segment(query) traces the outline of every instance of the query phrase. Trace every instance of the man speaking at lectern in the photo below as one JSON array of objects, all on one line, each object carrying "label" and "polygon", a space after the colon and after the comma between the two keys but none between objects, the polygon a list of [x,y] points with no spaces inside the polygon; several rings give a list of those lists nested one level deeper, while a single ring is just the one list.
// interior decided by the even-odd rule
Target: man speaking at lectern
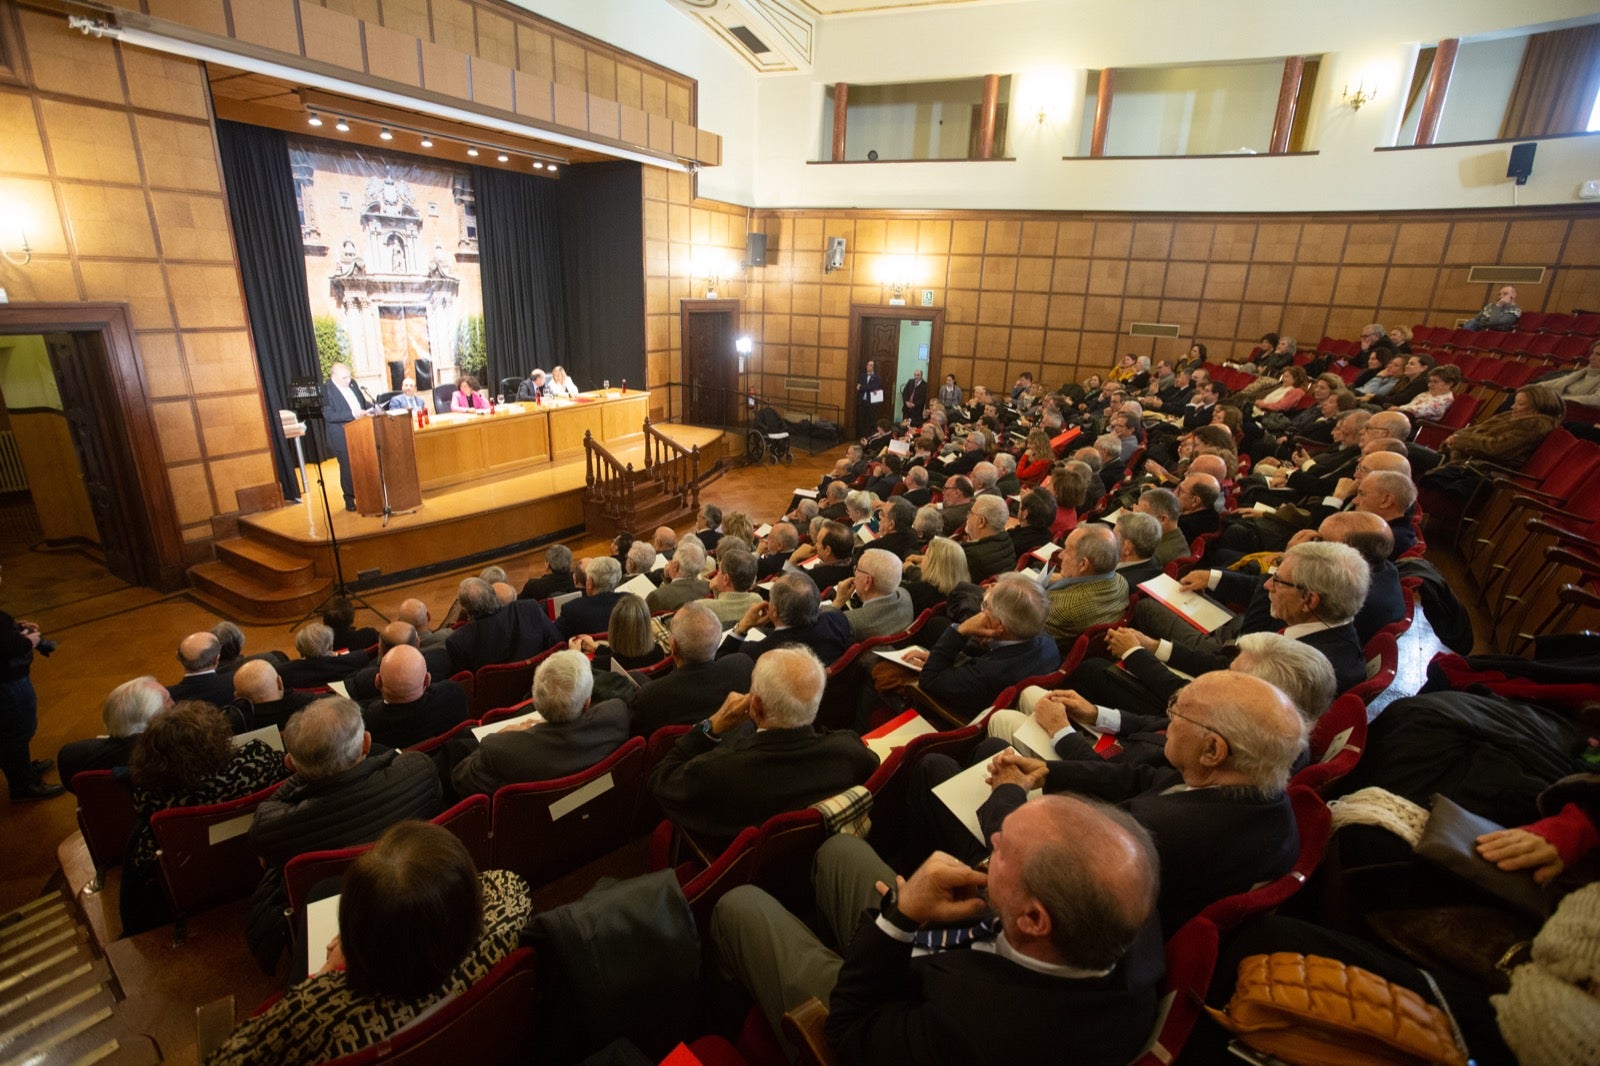
[{"label": "man speaking at lectern", "polygon": [[322,404],[328,449],[338,462],[340,482],[346,511],[356,511],[353,482],[345,430],[348,423],[368,416],[372,401],[352,379],[349,367],[343,363],[337,362],[331,365],[328,379],[322,386]]}]

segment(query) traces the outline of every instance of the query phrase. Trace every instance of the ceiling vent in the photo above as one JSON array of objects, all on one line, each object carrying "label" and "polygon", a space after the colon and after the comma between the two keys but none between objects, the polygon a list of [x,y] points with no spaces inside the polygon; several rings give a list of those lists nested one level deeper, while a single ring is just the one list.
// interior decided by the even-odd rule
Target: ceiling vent
[{"label": "ceiling vent", "polygon": [[718,38],[757,71],[765,73],[806,73],[810,71],[815,47],[817,15],[804,0],[668,0],[676,7]]},{"label": "ceiling vent", "polygon": [[1545,267],[1533,266],[1482,265],[1469,267],[1468,282],[1494,284],[1512,283],[1517,284],[1543,284],[1546,271]]},{"label": "ceiling vent", "polygon": [[1128,331],[1129,336],[1169,338],[1179,338],[1182,334],[1182,327],[1176,324],[1140,322],[1135,322],[1130,324]]},{"label": "ceiling vent", "polygon": [[728,32],[741,42],[752,54],[761,55],[772,50],[747,27],[742,25],[729,27]]}]

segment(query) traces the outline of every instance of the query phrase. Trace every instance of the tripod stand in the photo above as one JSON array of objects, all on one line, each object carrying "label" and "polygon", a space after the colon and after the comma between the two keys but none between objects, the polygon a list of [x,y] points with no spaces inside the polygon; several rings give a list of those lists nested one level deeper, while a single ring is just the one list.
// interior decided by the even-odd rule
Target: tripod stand
[{"label": "tripod stand", "polygon": [[[343,598],[370,611],[387,623],[391,620],[347,585],[343,574],[341,550],[329,502],[323,462],[327,452],[324,421],[320,412],[303,416],[308,426],[317,454],[318,481],[334,562],[336,580],[333,592],[305,615],[290,625],[290,631],[296,630],[309,619],[321,616],[334,599]],[[389,513],[385,489],[385,521]],[[348,462],[347,457],[340,462]]]}]

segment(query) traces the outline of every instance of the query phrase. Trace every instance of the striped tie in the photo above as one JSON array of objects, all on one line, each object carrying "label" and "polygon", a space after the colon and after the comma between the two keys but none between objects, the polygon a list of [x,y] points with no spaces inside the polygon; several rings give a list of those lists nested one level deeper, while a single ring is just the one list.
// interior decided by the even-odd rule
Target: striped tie
[{"label": "striped tie", "polygon": [[968,925],[946,926],[921,929],[914,936],[914,946],[937,951],[965,948],[977,941],[991,939],[998,935],[1002,927],[1000,916],[992,914],[977,922]]}]

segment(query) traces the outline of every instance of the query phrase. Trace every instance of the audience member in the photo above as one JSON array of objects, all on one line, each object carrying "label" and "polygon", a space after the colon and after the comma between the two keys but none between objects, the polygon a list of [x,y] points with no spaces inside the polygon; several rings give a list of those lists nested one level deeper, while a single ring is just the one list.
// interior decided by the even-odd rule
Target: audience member
[{"label": "audience member", "polygon": [[672,559],[663,570],[663,584],[648,595],[647,602],[651,612],[675,609],[690,601],[707,598],[712,594],[710,584],[700,576],[706,562],[706,547],[699,542],[697,533],[696,539],[685,538],[678,546]]},{"label": "audience member", "polygon": [[1091,523],[1074,529],[1041,578],[1047,582],[1048,610],[1045,628],[1058,645],[1068,645],[1087,629],[1119,620],[1127,612],[1130,590],[1126,580],[1118,571],[1120,549],[1115,531],[1099,523]]},{"label": "audience member", "polygon": [[218,673],[217,668],[221,652],[221,643],[213,633],[203,631],[190,634],[178,646],[177,657],[184,670],[184,676],[177,684],[167,687],[172,701],[198,700],[218,706],[226,705],[232,698],[232,680]]},{"label": "audience member", "polygon": [[[480,578],[467,578],[460,583],[458,597],[468,621],[448,635],[446,647],[453,671],[475,670],[483,666],[521,661],[539,654],[560,641],[561,633],[550,620],[541,601],[531,599],[502,604],[491,585]],[[613,560],[591,561],[590,571],[608,564],[613,575],[619,569]],[[582,604],[593,602],[593,597],[567,603],[568,612]]]},{"label": "audience member", "polygon": [[1118,517],[1115,526],[1119,544],[1119,560],[1116,570],[1125,580],[1130,591],[1163,573],[1164,567],[1154,556],[1164,534],[1160,521],[1153,515],[1144,512],[1124,510]]},{"label": "audience member", "polygon": [[563,604],[555,624],[561,636],[569,638],[577,635],[606,631],[613,608],[620,599],[630,594],[616,591],[622,579],[622,567],[617,561],[608,557],[587,560],[583,568],[585,594]]},{"label": "audience member", "polygon": [[379,697],[363,706],[363,716],[367,730],[378,744],[393,748],[408,748],[445,733],[468,718],[468,700],[466,691],[461,685],[447,678],[435,680],[422,653],[412,645],[400,644],[383,655],[376,681]]},{"label": "audience member", "polygon": [[877,758],[852,731],[818,734],[813,727],[826,679],[822,662],[808,648],[791,646],[775,649],[755,662],[749,694],[731,693],[716,712],[682,737],[652,773],[649,787],[667,817],[684,830],[710,838],[725,839],[776,814],[801,808],[865,782],[877,766]]},{"label": "audience member", "polygon": [[353,602],[345,596],[337,596],[328,601],[322,615],[322,620],[333,632],[336,652],[363,651],[378,643],[378,631],[372,627],[359,627],[354,626],[355,610]]},{"label": "audience member", "polygon": [[1163,567],[1174,560],[1189,555],[1190,546],[1179,525],[1182,514],[1182,507],[1176,494],[1167,489],[1153,488],[1142,492],[1133,510],[1155,517],[1160,524],[1162,534],[1152,558]]},{"label": "audience member", "polygon": [[854,575],[835,586],[835,597],[829,607],[842,612],[848,624],[853,642],[903,632],[915,617],[909,593],[900,587],[902,572],[901,560],[888,551],[872,548],[864,552],[856,564]]},{"label": "audience member", "polygon": [[[334,681],[341,681],[368,664],[368,656],[364,650],[336,651],[333,630],[324,623],[308,623],[295,634],[295,647],[301,658],[284,663],[278,670],[286,686],[299,689],[312,689],[325,686]],[[231,697],[231,684],[229,694],[222,702]]]},{"label": "audience member", "polygon": [[455,671],[446,643],[440,642],[431,647],[424,649],[415,627],[407,622],[397,620],[386,625],[379,635],[377,660],[351,674],[344,680],[345,694],[359,703],[365,704],[379,697],[377,678],[382,659],[395,647],[408,646],[417,649],[424,657],[427,671],[438,679],[448,679]]},{"label": "audience member", "polygon": [[442,629],[433,629],[430,610],[422,600],[414,598],[408,598],[401,603],[397,612],[397,620],[412,625],[418,639],[417,646],[426,653],[432,650],[445,648],[449,632]]},{"label": "audience member", "polygon": [[718,569],[709,582],[709,587],[712,597],[704,603],[726,628],[738,621],[749,608],[762,601],[760,594],[754,591],[758,578],[759,564],[755,555],[741,549],[721,552]]},{"label": "audience member", "polygon": [[747,654],[715,657],[722,635],[722,625],[707,603],[698,602],[686,605],[675,613],[670,625],[670,652],[674,665],[668,673],[645,683],[631,699],[632,732],[646,737],[665,725],[697,723],[720,707],[729,693],[747,691],[755,662]]},{"label": "audience member", "polygon": [[269,663],[257,660],[245,663],[233,675],[235,698],[250,701],[248,724],[252,730],[273,726],[283,729],[294,714],[310,704],[316,697],[310,693],[287,689],[276,668]]},{"label": "audience member", "polygon": [[71,791],[73,775],[90,770],[107,770],[127,765],[137,739],[156,716],[174,705],[168,690],[154,677],[142,676],[120,684],[110,692],[102,703],[101,718],[107,735],[67,743],[57,752],[56,763],[60,782]]},{"label": "audience member", "polygon": [[552,653],[536,670],[532,687],[533,709],[543,721],[531,719],[513,723],[473,744],[464,737],[450,746],[471,752],[455,762],[450,779],[457,795],[492,794],[502,786],[516,782],[549,780],[580,772],[603,760],[629,738],[628,705],[617,699],[591,706],[593,675],[588,661],[579,651],[565,650]]},{"label": "audience member", "polygon": [[309,851],[350,846],[373,840],[395,821],[432,817],[440,810],[441,786],[431,758],[421,753],[389,750],[371,755],[371,736],[365,731],[360,706],[339,696],[317,700],[293,717],[284,733],[284,762],[293,776],[257,808],[250,830],[251,842],[262,860],[265,873],[251,900],[246,932],[252,953],[265,972],[273,973],[288,938],[283,865],[293,856]]},{"label": "audience member", "polygon": [[820,594],[815,583],[803,573],[783,575],[773,582],[768,602],[751,606],[746,613],[729,631],[726,642],[731,652],[739,652],[757,659],[777,647],[796,643],[807,647],[825,663],[832,663],[852,644],[850,626],[842,611],[820,611]]}]

